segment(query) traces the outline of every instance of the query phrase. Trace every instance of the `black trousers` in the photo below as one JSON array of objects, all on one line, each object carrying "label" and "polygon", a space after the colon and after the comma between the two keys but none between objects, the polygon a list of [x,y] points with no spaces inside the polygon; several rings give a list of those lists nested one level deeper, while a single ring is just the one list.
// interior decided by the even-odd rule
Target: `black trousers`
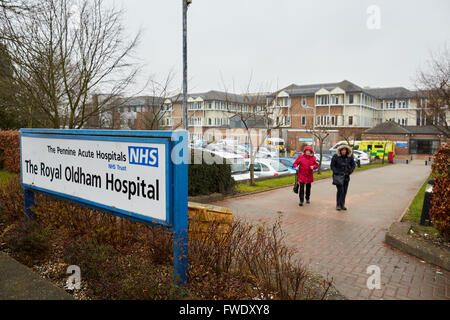
[{"label": "black trousers", "polygon": [[308,200],[310,199],[311,191],[311,183],[306,184],[304,183],[299,183],[300,186],[299,191],[299,196],[300,202],[302,202],[303,204],[305,197],[305,184],[306,186],[306,200]]},{"label": "black trousers", "polygon": [[337,206],[344,207],[349,183],[349,181],[350,180],[346,179],[344,180],[344,184],[339,186],[337,185],[336,184],[337,190],[337,194],[336,198]]}]

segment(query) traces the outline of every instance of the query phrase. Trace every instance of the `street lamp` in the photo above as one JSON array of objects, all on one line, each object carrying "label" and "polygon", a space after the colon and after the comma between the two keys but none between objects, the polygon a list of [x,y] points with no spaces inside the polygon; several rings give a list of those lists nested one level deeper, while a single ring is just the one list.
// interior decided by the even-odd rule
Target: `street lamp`
[{"label": "street lamp", "polygon": [[187,89],[188,91],[187,84],[187,11],[188,7],[192,2],[192,0],[182,0],[182,4],[183,10],[182,9],[183,21],[183,119],[184,129],[188,132],[188,121],[187,100],[187,94],[188,96]]}]

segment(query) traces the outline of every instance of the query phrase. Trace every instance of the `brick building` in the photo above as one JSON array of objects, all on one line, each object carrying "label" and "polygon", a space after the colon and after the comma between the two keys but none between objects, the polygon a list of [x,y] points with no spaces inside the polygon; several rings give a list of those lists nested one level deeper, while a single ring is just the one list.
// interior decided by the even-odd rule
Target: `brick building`
[{"label": "brick building", "polygon": [[374,140],[393,141],[396,145],[396,153],[399,158],[405,157],[422,158],[427,158],[436,152],[439,145],[450,142],[436,127],[430,125],[424,126],[402,126],[393,121],[388,121],[365,131],[362,135],[362,140]]},{"label": "brick building", "polygon": [[[411,137],[418,134],[421,138],[411,140],[413,148],[407,153],[425,153],[433,150],[438,140],[432,127],[428,126],[417,102],[416,92],[401,87],[383,88],[375,88],[361,87],[347,80],[341,82],[300,85],[293,84],[274,93],[237,94],[213,90],[207,92],[188,94],[188,124],[190,139],[212,141],[227,138],[235,139],[242,143],[249,143],[246,131],[241,124],[231,121],[231,118],[239,114],[244,118],[252,114],[266,119],[272,129],[271,136],[284,138],[290,151],[300,149],[303,144],[318,144],[311,132],[321,130],[329,134],[324,147],[330,147],[338,141],[350,138],[356,140],[369,136],[371,129],[388,122],[397,124],[401,129],[394,130],[396,135],[407,134]],[[122,129],[155,129],[155,126],[148,127],[151,112],[159,114],[157,130],[174,130],[183,128],[183,116],[181,95],[170,98],[140,97],[125,99],[116,99],[116,104],[107,108],[109,114],[106,118],[113,128]],[[423,142],[428,139],[435,142]],[[417,142],[417,150],[413,149]]]}]

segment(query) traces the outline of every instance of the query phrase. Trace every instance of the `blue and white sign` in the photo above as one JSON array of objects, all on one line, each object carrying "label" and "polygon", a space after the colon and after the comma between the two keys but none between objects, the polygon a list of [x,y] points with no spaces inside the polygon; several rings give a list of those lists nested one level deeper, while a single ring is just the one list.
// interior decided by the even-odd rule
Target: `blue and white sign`
[{"label": "blue and white sign", "polygon": [[[124,131],[76,130],[21,129],[21,176],[26,198],[26,208],[31,206],[26,195],[33,191],[38,191],[98,209],[126,218],[145,223],[163,226],[173,231],[181,242],[187,241],[188,218],[187,213],[187,164],[182,155],[183,151],[187,152],[187,131]],[[179,257],[180,245],[174,246],[174,253]],[[174,261],[179,267],[182,261],[180,257]]]},{"label": "blue and white sign", "polygon": [[396,146],[397,147],[408,147],[408,142],[406,141],[397,141],[395,142]]}]

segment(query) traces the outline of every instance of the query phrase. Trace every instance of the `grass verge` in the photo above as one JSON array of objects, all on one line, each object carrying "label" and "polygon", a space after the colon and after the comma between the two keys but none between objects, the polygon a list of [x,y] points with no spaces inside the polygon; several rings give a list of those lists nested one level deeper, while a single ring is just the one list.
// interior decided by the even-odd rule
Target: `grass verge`
[{"label": "grass verge", "polygon": [[[256,181],[254,186],[247,184],[238,184],[235,189],[238,193],[249,193],[263,191],[272,189],[286,186],[293,185],[294,181],[294,176],[286,176],[267,180],[260,181]],[[327,170],[329,171],[324,171],[319,174],[314,172],[314,179],[315,181],[332,177],[332,170]],[[380,167],[390,165],[389,163],[384,164],[379,163],[373,164],[361,166],[361,168],[356,168],[355,171],[362,171],[366,170]]]},{"label": "grass verge", "polygon": [[425,233],[434,237],[439,236],[439,231],[432,226],[421,226],[420,223],[426,187],[429,180],[433,178],[433,175],[430,175],[425,181],[413,200],[404,217],[401,221],[406,221],[413,222],[413,230],[421,234]]}]

